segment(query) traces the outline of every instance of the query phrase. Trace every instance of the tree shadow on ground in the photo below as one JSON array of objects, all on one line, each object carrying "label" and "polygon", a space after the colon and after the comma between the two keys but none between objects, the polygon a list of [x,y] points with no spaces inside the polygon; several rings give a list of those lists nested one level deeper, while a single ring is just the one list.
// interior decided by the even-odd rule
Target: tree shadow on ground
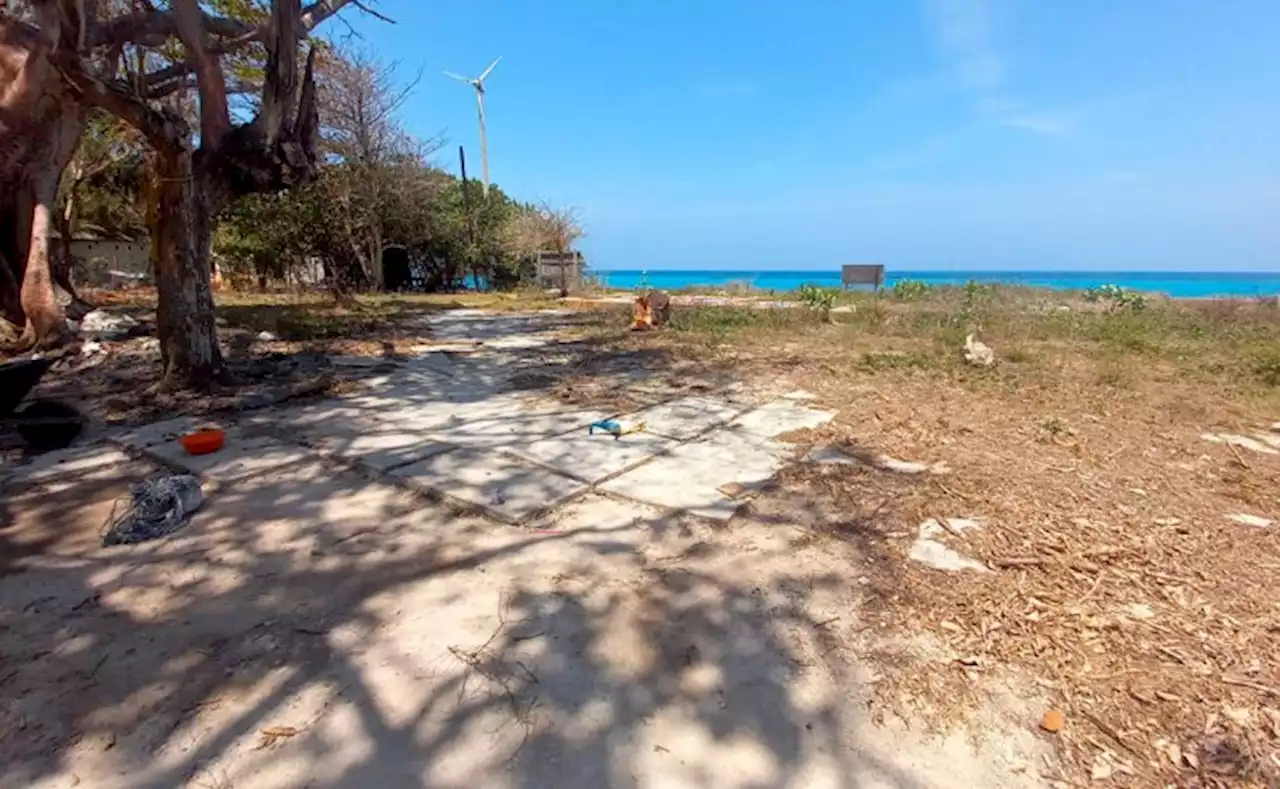
[{"label": "tree shadow on ground", "polygon": [[[803,785],[916,787],[917,782],[862,742],[863,722],[841,627],[852,627],[847,581],[836,564],[801,555],[787,540],[768,534],[721,540],[708,525],[595,496],[529,529],[503,527],[318,463],[308,462],[216,489],[189,526],[161,542],[104,549],[82,539],[44,544],[12,559],[16,571],[0,577],[6,706],[0,742],[4,785],[33,785],[73,775],[92,786],[171,787],[178,785],[508,787],[682,785],[752,787]],[[80,519],[49,520],[69,508],[97,505],[120,491],[64,481],[56,496],[36,487],[10,496],[5,551],[47,523],[71,533],[94,528]]]}]

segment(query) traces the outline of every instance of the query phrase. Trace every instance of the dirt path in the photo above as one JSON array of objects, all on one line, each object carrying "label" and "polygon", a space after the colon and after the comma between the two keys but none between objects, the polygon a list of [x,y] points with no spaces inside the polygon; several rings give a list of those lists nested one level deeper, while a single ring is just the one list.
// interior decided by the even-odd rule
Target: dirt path
[{"label": "dirt path", "polygon": [[[173,423],[117,434],[73,463],[21,471],[4,492],[0,589],[0,785],[43,787],[466,787],[1013,787],[1041,785],[1048,751],[1032,732],[1039,707],[1010,696],[987,711],[985,737],[921,734],[922,721],[872,720],[866,704],[878,676],[858,648],[865,621],[859,578],[871,558],[851,542],[816,542],[804,506],[745,515],[718,481],[751,485],[785,465],[787,445],[775,435],[824,421],[791,400],[720,388],[692,392],[634,375],[634,396],[652,429],[640,440],[616,442],[585,434],[595,410],[522,387],[549,358],[516,317],[507,331],[477,314],[460,314],[440,335],[464,343],[476,327],[499,349],[491,356],[427,357],[338,400],[270,412],[235,428],[236,449],[218,461],[196,463],[170,451]],[[129,483],[159,472],[155,462],[185,463],[206,479],[207,502],[184,529],[167,539],[135,546],[100,547],[100,532]]]}]

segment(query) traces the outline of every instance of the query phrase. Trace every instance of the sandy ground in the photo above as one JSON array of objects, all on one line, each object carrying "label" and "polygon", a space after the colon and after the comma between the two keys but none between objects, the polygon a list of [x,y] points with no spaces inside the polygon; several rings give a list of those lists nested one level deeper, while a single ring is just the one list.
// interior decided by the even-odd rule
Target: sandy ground
[{"label": "sandy ground", "polygon": [[[432,490],[458,473],[433,461],[467,451],[485,459],[554,438],[508,434],[509,394],[447,376],[473,394],[455,402],[474,416],[463,426],[431,421],[412,450],[382,444],[353,458],[354,440],[328,453],[303,440],[270,467],[203,466],[208,500],[187,526],[169,538],[134,546],[101,547],[101,533],[127,496],[127,485],[161,471],[149,462],[108,455],[98,465],[57,467],[40,478],[18,478],[0,498],[0,786],[63,787],[564,787],[1012,787],[1044,785],[1053,759],[1034,729],[1044,703],[1010,681],[981,714],[984,734],[927,735],[928,720],[873,719],[866,703],[878,676],[858,647],[865,625],[859,571],[873,560],[853,542],[814,542],[805,502],[723,520],[720,506],[701,507],[707,482],[682,479],[681,469],[732,466],[722,452],[751,451],[764,476],[778,451],[772,440],[751,438],[791,407],[722,406],[740,425],[662,438],[679,447],[646,463],[694,463],[670,468],[691,506],[659,506],[635,500],[667,493],[642,467],[575,471],[575,450],[552,443],[549,463],[569,463],[554,485],[534,478],[529,508],[519,496],[494,496],[488,480]],[[392,400],[426,413],[432,395],[421,388],[435,376],[377,382],[362,404],[385,414]],[[134,434],[118,438],[137,456],[164,457],[161,439]],[[518,422],[568,430],[551,411]],[[331,439],[345,435],[330,409],[319,417]],[[417,468],[430,497],[395,470]],[[422,458],[421,445],[458,444],[456,449]],[[268,423],[308,412],[300,407],[271,413]],[[456,324],[443,338],[466,340],[470,333]],[[356,436],[374,429],[355,415]],[[486,337],[502,350],[501,329]]]},{"label": "sandy ground", "polygon": [[1023,718],[1020,733],[994,733],[976,748],[963,736],[933,739],[868,720],[861,694],[867,677],[853,648],[860,619],[846,570],[860,557],[808,544],[800,528],[740,521],[724,527],[593,494],[523,528],[430,506],[401,490],[316,463],[303,463],[222,489],[181,533],[163,541],[132,547],[98,548],[99,530],[126,481],[147,473],[141,466],[113,467],[88,479],[29,489],[10,498],[6,573],[0,580],[5,694],[2,785],[39,787],[306,786],[928,787],[1032,785],[1038,747]]}]

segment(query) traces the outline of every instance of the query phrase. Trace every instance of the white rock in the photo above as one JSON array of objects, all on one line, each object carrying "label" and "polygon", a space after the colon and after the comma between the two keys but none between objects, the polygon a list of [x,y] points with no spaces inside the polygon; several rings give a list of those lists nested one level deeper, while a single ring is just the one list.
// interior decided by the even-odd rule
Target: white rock
[{"label": "white rock", "polygon": [[904,474],[917,474],[928,473],[936,475],[944,475],[950,473],[951,469],[945,462],[939,462],[931,465],[921,462],[900,460],[887,455],[876,455],[872,460],[873,465],[882,470]]},{"label": "white rock", "polygon": [[1113,774],[1113,768],[1109,759],[1104,755],[1100,755],[1093,764],[1091,770],[1091,778],[1095,781],[1102,781],[1110,779]]},{"label": "white rock", "polygon": [[1138,620],[1149,620],[1155,617],[1155,612],[1149,605],[1140,603],[1131,604],[1125,609],[1125,613],[1131,618]]},{"label": "white rock", "polygon": [[858,463],[857,459],[830,445],[820,445],[814,447],[804,459],[809,462],[823,464],[852,465]]},{"label": "white rock", "polygon": [[816,399],[816,395],[804,390],[795,390],[781,395],[782,398],[794,401],[804,401]]},{"label": "white rock", "polygon": [[81,356],[88,356],[104,352],[103,351],[102,343],[95,340],[85,341],[81,346],[80,350]]},{"label": "white rock", "polygon": [[901,460],[885,455],[877,455],[873,460],[873,464],[878,468],[896,473],[907,474],[919,474],[928,471],[929,467],[923,463]]},{"label": "white rock", "polygon": [[988,367],[995,363],[994,350],[980,341],[975,340],[974,335],[970,334],[966,338],[963,351],[965,361],[974,366]]},{"label": "white rock", "polygon": [[99,309],[95,309],[87,313],[80,322],[80,329],[81,333],[92,339],[120,339],[126,336],[137,324],[136,320],[126,314],[114,315]]},{"label": "white rock", "polygon": [[981,563],[960,553],[935,539],[945,532],[959,534],[972,529],[980,528],[981,523],[978,519],[960,518],[946,518],[946,528],[938,519],[930,518],[920,524],[916,541],[912,545],[908,555],[909,559],[939,570],[954,572],[968,570],[990,574],[991,570]]},{"label": "white rock", "polygon": [[271,332],[263,330],[258,333],[257,338],[260,341],[268,342],[272,341],[276,341],[280,338]]},{"label": "white rock", "polygon": [[1255,437],[1260,441],[1272,448],[1280,450],[1280,437],[1262,433],[1254,433]]},{"label": "white rock", "polygon": [[920,539],[913,544],[908,555],[909,559],[926,565],[935,569],[952,572],[971,570],[984,573],[992,572],[981,563],[962,554],[937,541],[929,539]]},{"label": "white rock", "polygon": [[1206,433],[1201,435],[1202,439],[1211,443],[1220,444],[1227,444],[1246,449],[1261,454],[1280,454],[1280,448],[1272,446],[1270,440],[1265,442],[1241,435],[1222,433],[1223,434]]},{"label": "white rock", "polygon": [[1241,513],[1237,513],[1228,516],[1229,519],[1239,524],[1249,526],[1261,528],[1266,528],[1271,526],[1273,522],[1269,519],[1249,514]]}]

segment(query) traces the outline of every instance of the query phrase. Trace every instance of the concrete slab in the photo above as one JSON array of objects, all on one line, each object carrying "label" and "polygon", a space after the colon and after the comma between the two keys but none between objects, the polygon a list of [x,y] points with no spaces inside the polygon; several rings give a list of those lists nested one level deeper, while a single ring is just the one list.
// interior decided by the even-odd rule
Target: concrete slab
[{"label": "concrete slab", "polygon": [[318,454],[335,457],[351,462],[361,463],[379,471],[385,471],[394,467],[408,464],[453,449],[453,445],[437,441],[423,430],[403,429],[382,429],[356,435],[323,435],[313,438],[310,444]]},{"label": "concrete slab", "polygon": [[617,438],[603,434],[588,435],[585,429],[512,447],[511,453],[542,464],[568,475],[594,483],[653,457],[676,446],[675,440],[647,433],[628,434]]},{"label": "concrete slab", "polygon": [[668,453],[602,484],[601,489],[639,500],[720,520],[729,519],[743,502],[725,495],[718,489],[730,483],[747,486],[769,480],[789,458],[791,446],[742,432],[723,431],[713,433],[697,441],[677,446]]},{"label": "concrete slab", "polygon": [[730,427],[768,438],[796,430],[816,427],[830,420],[836,415],[832,412],[824,411],[808,408],[788,400],[783,400],[770,403],[741,415],[731,423]]},{"label": "concrete slab", "polygon": [[226,428],[230,426],[229,420],[206,416],[182,416],[142,426],[109,436],[110,440],[139,449],[144,449],[151,446],[170,442],[183,435],[204,427],[213,427]]},{"label": "concrete slab", "polygon": [[645,409],[627,416],[646,422],[646,431],[670,438],[684,440],[692,438],[714,426],[726,423],[740,412],[741,408],[721,400],[702,397],[686,397]]},{"label": "concrete slab", "polygon": [[145,452],[171,465],[208,480],[227,482],[304,460],[311,455],[305,448],[284,443],[268,436],[248,435],[241,429],[234,427],[227,429],[226,445],[220,450],[206,455],[188,455],[177,440],[146,447]]},{"label": "concrete slab", "polygon": [[443,494],[469,504],[478,506],[497,518],[514,523],[556,505],[585,490],[587,486],[579,481],[530,465],[498,452],[474,449],[461,449],[431,457],[393,470],[388,473],[414,487]]},{"label": "concrete slab", "polygon": [[[502,422],[516,423],[534,416],[571,411],[571,407],[557,401],[516,392],[508,392],[470,399],[426,401],[403,400],[371,411],[378,424],[388,428],[421,430],[432,429],[465,435],[495,433]],[[558,430],[531,431],[531,435],[540,436],[571,429],[574,425],[570,424]],[[484,429],[475,423],[493,423]]]},{"label": "concrete slab", "polygon": [[321,401],[274,410],[255,413],[241,421],[245,424],[290,433],[329,435],[353,435],[366,432],[376,425],[376,409],[353,402],[347,398],[332,398]]},{"label": "concrete slab", "polygon": [[470,417],[464,414],[436,432],[440,440],[467,447],[515,447],[544,438],[578,431],[585,437],[589,424],[608,418],[609,413],[593,410],[576,409],[547,413],[530,413],[523,411],[514,411],[487,416],[481,415]]},{"label": "concrete slab", "polygon": [[6,485],[39,484],[66,477],[100,479],[112,476],[115,470],[126,466],[133,462],[130,456],[115,446],[98,444],[72,447],[41,454],[20,465],[11,465],[0,468],[0,482]]},{"label": "concrete slab", "polygon": [[480,341],[486,344],[512,348],[533,347],[554,340],[554,333],[563,323],[564,315],[548,313],[506,313],[468,309],[464,310],[453,310],[430,317],[429,322],[433,339],[440,341]]}]

